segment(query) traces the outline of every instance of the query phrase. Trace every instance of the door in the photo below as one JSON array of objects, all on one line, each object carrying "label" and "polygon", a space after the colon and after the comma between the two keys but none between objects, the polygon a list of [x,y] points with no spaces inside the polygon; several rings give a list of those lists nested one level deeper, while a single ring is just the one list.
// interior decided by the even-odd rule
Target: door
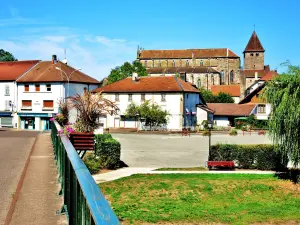
[{"label": "door", "polygon": [[120,118],[114,118],[114,128],[119,128],[120,126]]}]

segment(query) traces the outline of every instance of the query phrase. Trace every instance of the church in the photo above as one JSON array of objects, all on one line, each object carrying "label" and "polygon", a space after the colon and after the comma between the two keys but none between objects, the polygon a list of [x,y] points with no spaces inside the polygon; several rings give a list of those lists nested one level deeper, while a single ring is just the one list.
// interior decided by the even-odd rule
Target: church
[{"label": "church", "polygon": [[[228,86],[227,89],[238,90],[240,99],[244,97],[248,88],[267,73],[271,70],[268,65],[264,65],[264,55],[265,51],[255,31],[254,30],[243,53],[244,65],[242,68],[240,57],[228,48],[194,49],[170,50],[146,50],[139,48],[137,52],[137,58],[146,68],[150,76],[179,76],[183,79],[194,84],[199,88],[203,88],[209,90],[216,89],[215,86]],[[224,89],[224,87],[219,87],[219,89]]]}]

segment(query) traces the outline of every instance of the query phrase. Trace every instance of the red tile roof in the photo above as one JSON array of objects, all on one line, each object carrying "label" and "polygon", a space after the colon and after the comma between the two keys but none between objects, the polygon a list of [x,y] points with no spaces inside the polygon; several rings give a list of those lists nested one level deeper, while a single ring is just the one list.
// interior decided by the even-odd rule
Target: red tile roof
[{"label": "red tile roof", "polygon": [[157,77],[139,77],[137,81],[133,81],[131,77],[129,77],[106,86],[93,90],[92,92],[115,93],[141,93],[146,92],[144,93],[151,92],[192,92],[199,93],[199,90],[193,86],[191,83],[183,81],[183,80],[174,76],[164,77],[166,76],[161,76]]},{"label": "red tile roof", "polygon": [[30,60],[26,61],[20,61],[4,62],[0,62],[0,80],[3,81],[15,81],[15,80],[26,72],[36,64],[40,61],[37,60]]},{"label": "red tile roof", "polygon": [[226,48],[214,48],[212,49],[194,49],[174,50],[142,50],[140,54],[139,59],[172,59],[176,58],[180,59],[181,58],[185,58],[189,59],[193,57],[196,58],[220,57],[230,57],[239,58],[239,56],[232,52],[230,49]]},{"label": "red tile roof", "polygon": [[264,70],[241,70],[241,73],[244,74],[245,77],[248,78],[255,77],[255,73],[257,72],[259,78],[263,77],[266,73],[266,71]]},{"label": "red tile roof", "polygon": [[[66,82],[67,80],[66,76],[59,70],[55,68],[57,67],[62,69],[61,70],[65,72],[68,76],[72,73],[72,76],[71,74],[70,82],[75,83],[97,84],[99,84],[99,81],[79,71],[77,71],[72,67],[61,62],[60,61],[55,64],[52,63],[52,61],[41,61],[32,69],[24,76],[20,77],[22,78],[17,79],[17,82],[21,83],[32,82]],[[76,72],[71,73],[74,71]]]},{"label": "red tile roof", "polygon": [[259,98],[259,94],[260,95],[262,90],[265,86],[265,83],[263,83],[251,92],[243,99],[239,102],[239,104],[252,103],[260,103],[264,102],[263,100]]},{"label": "red tile roof", "polygon": [[242,104],[242,105],[231,103],[207,103],[208,108],[209,108],[215,111],[214,114],[214,115],[218,116],[245,116],[250,115],[251,112],[255,106],[255,104]]},{"label": "red tile roof", "polygon": [[255,31],[252,34],[251,38],[250,38],[248,43],[244,51],[245,52],[254,52],[252,51],[256,52],[258,51],[259,52],[263,52],[265,51]]},{"label": "red tile roof", "polygon": [[264,75],[260,80],[265,81],[269,81],[278,76],[279,76],[277,72],[275,71],[270,71]]},{"label": "red tile roof", "polygon": [[169,73],[173,74],[178,73],[219,73],[218,71],[213,68],[209,67],[156,67],[152,68],[148,68],[147,71],[150,74],[160,74]]},{"label": "red tile roof", "polygon": [[211,88],[212,93],[215,95],[219,94],[221,92],[227,93],[234,97],[239,97],[241,93],[240,92],[240,85],[212,85]]}]

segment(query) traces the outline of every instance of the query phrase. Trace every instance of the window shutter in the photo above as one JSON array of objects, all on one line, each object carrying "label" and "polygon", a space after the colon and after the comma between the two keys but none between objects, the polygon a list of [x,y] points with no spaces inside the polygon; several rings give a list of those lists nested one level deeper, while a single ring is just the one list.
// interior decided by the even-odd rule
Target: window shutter
[{"label": "window shutter", "polygon": [[29,85],[25,85],[24,87],[26,92],[30,91],[29,90]]},{"label": "window shutter", "polygon": [[36,90],[34,91],[39,92],[40,90],[40,85],[38,84],[36,84],[35,87]]},{"label": "window shutter", "polygon": [[53,105],[53,100],[44,100],[43,103],[43,107],[46,108],[53,108],[54,104]]},{"label": "window shutter", "polygon": [[25,107],[31,107],[32,105],[32,101],[30,100],[22,100],[22,106]]}]

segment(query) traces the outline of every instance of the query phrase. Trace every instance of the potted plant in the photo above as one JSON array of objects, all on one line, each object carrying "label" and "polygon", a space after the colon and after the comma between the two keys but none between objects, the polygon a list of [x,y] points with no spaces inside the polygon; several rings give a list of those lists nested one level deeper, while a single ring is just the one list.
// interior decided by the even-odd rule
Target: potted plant
[{"label": "potted plant", "polygon": [[82,95],[78,94],[70,98],[71,103],[73,108],[77,109],[77,118],[76,122],[74,126],[74,131],[70,135],[70,140],[76,150],[94,150],[94,130],[99,128],[100,125],[98,119],[100,116],[108,114],[113,115],[118,111],[118,107],[111,100],[105,99],[101,93],[92,94],[91,92],[87,92]]}]

